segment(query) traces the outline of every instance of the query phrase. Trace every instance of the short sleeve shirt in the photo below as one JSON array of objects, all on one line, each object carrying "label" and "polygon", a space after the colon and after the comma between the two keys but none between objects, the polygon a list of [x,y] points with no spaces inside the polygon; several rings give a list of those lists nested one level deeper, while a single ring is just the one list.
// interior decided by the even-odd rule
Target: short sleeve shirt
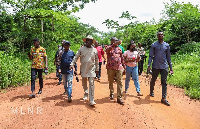
[{"label": "short sleeve shirt", "polygon": [[96,47],[95,48],[97,49],[99,62],[102,62],[102,55],[104,55],[104,52],[102,47],[100,46]]},{"label": "short sleeve shirt", "polygon": [[[128,50],[122,55],[128,59],[132,59],[133,58],[137,59],[138,52],[136,51],[131,52],[131,51]],[[128,66],[131,67],[135,67],[137,64],[136,60],[134,62],[130,62],[124,63]]]},{"label": "short sleeve shirt", "polygon": [[44,57],[47,57],[46,50],[42,47],[41,46],[38,48],[33,47],[30,52],[30,55],[33,57],[32,62],[32,67],[30,68],[43,69],[45,65],[44,61]]}]

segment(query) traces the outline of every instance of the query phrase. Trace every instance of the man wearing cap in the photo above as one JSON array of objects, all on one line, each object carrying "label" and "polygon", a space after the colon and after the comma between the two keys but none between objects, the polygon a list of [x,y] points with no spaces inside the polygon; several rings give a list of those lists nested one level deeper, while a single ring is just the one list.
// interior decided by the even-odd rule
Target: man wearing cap
[{"label": "man wearing cap", "polygon": [[[68,96],[68,102],[71,102],[72,100],[72,87],[73,73],[73,69],[70,68],[70,65],[75,55],[73,51],[70,50],[70,42],[68,41],[64,41],[63,45],[64,49],[59,51],[59,58],[60,62],[58,62],[59,67],[59,71],[62,75],[62,77],[63,79],[65,92],[63,93],[64,95],[67,94]],[[77,74],[77,66],[75,62],[74,67],[75,69],[74,74]]]},{"label": "man wearing cap", "polygon": [[31,49],[29,55],[28,55],[30,60],[32,60],[31,75],[31,88],[32,94],[28,96],[34,98],[35,98],[35,82],[37,73],[38,73],[39,81],[40,88],[38,94],[41,94],[42,92],[43,84],[43,80],[42,75],[43,69],[48,69],[47,57],[46,50],[38,44],[40,43],[38,38],[34,38],[36,39],[33,39],[33,43],[34,47],[32,48]]},{"label": "man wearing cap", "polygon": [[82,84],[84,91],[84,95],[83,100],[87,100],[88,96],[88,92],[87,81],[88,78],[89,84],[89,97],[90,105],[93,106],[97,104],[94,101],[94,79],[98,73],[99,69],[98,53],[97,50],[91,45],[96,42],[95,41],[92,36],[88,36],[82,40],[86,43],[86,45],[80,48],[76,54],[71,64],[71,68],[77,61],[80,56],[81,65],[80,68],[81,70]]},{"label": "man wearing cap", "polygon": [[107,58],[107,65],[106,65],[108,76],[109,85],[110,93],[110,99],[113,99],[114,95],[114,91],[113,84],[115,75],[116,76],[117,88],[117,102],[122,105],[125,103],[122,100],[122,78],[123,72],[125,69],[124,59],[122,55],[122,51],[120,47],[118,45],[119,42],[117,38],[116,37],[112,37],[111,40],[111,45],[108,46],[106,50]]}]

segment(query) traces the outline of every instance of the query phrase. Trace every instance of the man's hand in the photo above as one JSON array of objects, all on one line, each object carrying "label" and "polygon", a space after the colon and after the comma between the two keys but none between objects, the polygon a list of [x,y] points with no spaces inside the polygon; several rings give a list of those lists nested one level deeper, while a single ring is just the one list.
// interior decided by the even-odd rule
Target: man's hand
[{"label": "man's hand", "polygon": [[59,67],[58,72],[61,73],[61,69]]},{"label": "man's hand", "polygon": [[151,67],[149,65],[147,69],[149,72],[151,69]]},{"label": "man's hand", "polygon": [[171,71],[168,73],[173,74],[173,70],[169,70]]},{"label": "man's hand", "polygon": [[126,73],[126,71],[125,68],[122,75],[125,75]]},{"label": "man's hand", "polygon": [[71,66],[69,67],[70,71],[73,69],[73,66]]},{"label": "man's hand", "polygon": [[76,76],[77,75],[77,71],[74,71],[74,75]]}]

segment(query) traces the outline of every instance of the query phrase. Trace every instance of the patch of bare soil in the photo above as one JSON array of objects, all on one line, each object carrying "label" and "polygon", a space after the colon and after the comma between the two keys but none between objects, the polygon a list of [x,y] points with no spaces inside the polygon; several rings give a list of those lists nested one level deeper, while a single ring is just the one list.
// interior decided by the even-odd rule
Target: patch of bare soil
[{"label": "patch of bare soil", "polygon": [[[133,81],[130,82],[130,87],[127,94],[123,92],[125,104],[124,106],[120,105],[116,102],[116,93],[113,100],[109,100],[109,88],[105,65],[102,65],[102,76],[100,82],[95,81],[95,102],[98,104],[94,107],[89,106],[89,101],[84,101],[81,99],[83,96],[83,91],[80,74],[79,76],[80,82],[76,82],[75,77],[73,83],[73,98],[72,103],[68,103],[66,95],[61,95],[64,91],[63,84],[57,86],[57,81],[54,73],[45,76],[44,83],[43,93],[39,95],[37,93],[36,98],[31,99],[27,98],[30,93],[30,85],[16,88],[12,88],[5,93],[0,93],[0,129],[34,129],[38,128],[49,129],[53,128],[60,129],[66,129],[70,128],[77,129],[123,129],[156,129],[154,128],[163,129],[200,129],[200,102],[189,99],[189,97],[185,96],[183,89],[172,87],[174,86],[168,86],[168,91],[167,100],[170,102],[171,106],[166,106],[160,102],[162,91],[161,85],[159,80],[157,80],[155,88],[155,97],[149,97],[149,79],[144,75],[139,77],[142,92],[144,96],[138,98]],[[36,93],[39,89],[38,80],[36,83]],[[123,84],[125,84],[125,76],[123,76]],[[115,85],[115,94],[116,92],[116,82]]]}]

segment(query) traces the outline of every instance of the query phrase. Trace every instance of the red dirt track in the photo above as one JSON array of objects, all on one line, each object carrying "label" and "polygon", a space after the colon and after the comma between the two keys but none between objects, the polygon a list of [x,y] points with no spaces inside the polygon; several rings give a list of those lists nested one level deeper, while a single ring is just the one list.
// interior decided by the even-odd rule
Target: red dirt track
[{"label": "red dirt track", "polygon": [[[44,84],[43,93],[39,95],[37,93],[36,98],[31,99],[27,98],[30,93],[30,85],[16,88],[11,88],[5,93],[1,90],[0,99],[0,129],[34,129],[38,128],[49,129],[55,128],[56,129],[133,129],[200,129],[200,102],[189,99],[189,97],[185,96],[183,89],[172,87],[174,86],[168,86],[168,91],[167,100],[170,102],[171,106],[166,106],[160,103],[162,91],[159,79],[157,80],[155,88],[155,97],[149,97],[149,81],[145,75],[139,77],[141,92],[144,96],[138,98],[133,81],[130,82],[130,87],[127,94],[123,92],[125,104],[124,106],[120,105],[116,102],[116,83],[114,84],[115,90],[114,100],[109,100],[109,88],[105,65],[102,65],[102,76],[100,82],[95,79],[95,102],[98,104],[94,107],[89,106],[89,102],[81,99],[83,96],[83,91],[80,74],[79,76],[80,82],[76,82],[75,76],[73,82],[73,94],[72,103],[68,103],[66,95],[61,95],[64,91],[63,84],[57,86],[57,81],[54,72],[44,77]],[[36,93],[39,88],[38,80],[36,83]],[[18,114],[12,111],[18,107]],[[123,77],[123,86],[125,79],[125,74]],[[28,111],[33,108],[33,113]]]}]

